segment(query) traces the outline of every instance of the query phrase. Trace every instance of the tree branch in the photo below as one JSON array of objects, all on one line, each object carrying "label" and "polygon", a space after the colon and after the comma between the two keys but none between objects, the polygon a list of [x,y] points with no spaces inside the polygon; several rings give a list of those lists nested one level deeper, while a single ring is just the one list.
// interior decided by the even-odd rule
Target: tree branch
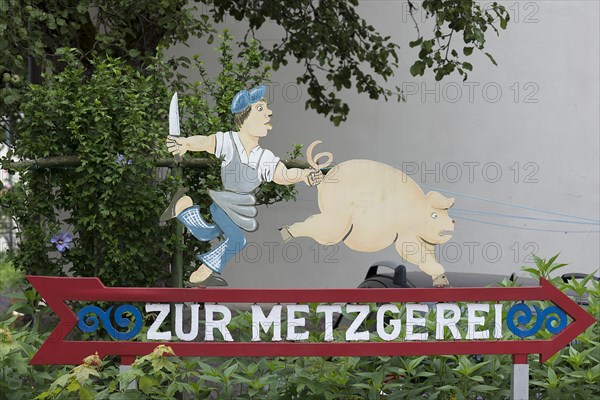
[{"label": "tree branch", "polygon": [[[35,168],[73,168],[81,165],[81,161],[78,156],[55,156],[34,160],[10,161],[1,163],[3,168],[12,169],[32,167]],[[217,165],[220,161],[208,158],[187,158],[182,160],[178,165],[173,158],[162,158],[155,160],[155,167],[164,167],[173,168],[179,166],[185,168],[204,168],[213,165]],[[297,160],[281,160],[287,168],[309,168],[308,162]]]}]

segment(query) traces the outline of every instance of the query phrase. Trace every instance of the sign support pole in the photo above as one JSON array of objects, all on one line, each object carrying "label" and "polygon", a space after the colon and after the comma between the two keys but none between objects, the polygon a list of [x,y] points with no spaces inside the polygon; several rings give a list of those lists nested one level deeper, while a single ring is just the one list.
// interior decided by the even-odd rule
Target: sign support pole
[{"label": "sign support pole", "polygon": [[[172,286],[175,288],[183,288],[183,248],[182,250],[183,242],[184,228],[183,224],[176,220],[176,227],[175,225],[176,234],[179,246],[177,248],[172,261],[172,268],[171,272],[172,282]],[[172,173],[175,178],[180,178],[182,175],[182,167],[178,165],[172,169]]]},{"label": "sign support pole", "polygon": [[[119,374],[122,374],[132,369],[132,365],[135,360],[135,357],[131,356],[121,356],[121,362],[119,366]],[[126,389],[137,389],[137,380],[133,379],[128,385]],[[125,389],[123,384],[120,389]]]},{"label": "sign support pole", "polygon": [[511,399],[516,400],[529,400],[529,373],[528,356],[523,354],[515,354],[513,357],[513,364],[511,380]]}]

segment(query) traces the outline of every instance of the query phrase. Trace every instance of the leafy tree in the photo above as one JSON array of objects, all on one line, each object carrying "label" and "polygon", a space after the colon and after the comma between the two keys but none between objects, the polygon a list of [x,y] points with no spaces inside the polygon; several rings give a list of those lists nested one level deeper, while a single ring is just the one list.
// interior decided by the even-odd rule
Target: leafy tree
[{"label": "leafy tree", "polygon": [[[30,60],[45,70],[60,68],[57,51],[62,47],[78,48],[88,73],[95,67],[88,61],[94,52],[120,58],[140,70],[162,48],[185,41],[191,36],[204,37],[211,43],[215,34],[212,22],[221,22],[228,16],[248,22],[249,32],[239,45],[247,46],[254,33],[266,23],[273,23],[283,28],[284,36],[270,47],[260,47],[261,55],[276,69],[294,59],[305,67],[297,82],[307,84],[310,97],[305,105],[330,118],[336,125],[345,119],[350,109],[336,94],[342,89],[354,87],[359,92],[365,92],[373,99],[401,95],[398,88],[391,90],[381,83],[392,77],[397,66],[399,46],[380,34],[357,13],[358,0],[272,0],[260,1],[238,0],[204,0],[200,1],[176,0],[3,0],[0,4],[0,72],[6,85],[0,97],[0,115],[7,115],[18,110],[20,90]],[[496,24],[505,29],[509,17],[504,7],[492,2],[484,8],[473,0],[425,0],[420,4],[427,17],[435,22],[431,36],[423,35],[415,21],[418,38],[409,44],[420,47],[419,59],[411,67],[411,75],[421,75],[431,67],[439,80],[456,70],[464,77],[474,66],[460,58],[470,56],[475,48],[484,50],[486,33],[491,29],[498,33]],[[451,41],[458,36],[462,36],[462,42],[454,48]],[[416,10],[416,2],[408,0],[409,10]]]},{"label": "leafy tree", "polygon": [[[354,86],[359,93],[366,92],[371,99],[386,98],[395,95],[401,95],[399,87],[394,92],[378,82],[377,76],[386,80],[392,77],[397,66],[399,46],[380,34],[356,13],[357,0],[283,1],[240,1],[214,0],[215,20],[220,22],[228,14],[239,20],[248,20],[249,32],[253,33],[268,21],[274,22],[285,30],[285,37],[268,49],[263,49],[266,58],[272,62],[275,69],[288,63],[288,59],[294,57],[305,69],[296,81],[307,85],[310,98],[305,105],[322,114],[329,116],[336,125],[345,120],[349,110],[348,105],[337,97],[336,92]],[[427,18],[435,20],[432,38],[422,36],[418,25],[413,18],[419,39],[410,43],[411,47],[421,46],[419,57],[411,69],[411,75],[423,75],[426,68],[433,68],[438,80],[456,70],[466,78],[466,71],[473,69],[470,63],[460,61],[459,53],[451,47],[452,36],[461,35],[466,46],[463,52],[465,56],[471,55],[474,47],[483,51],[485,43],[485,32],[490,28],[498,32],[494,25],[498,20],[501,27],[505,28],[509,17],[504,7],[492,2],[487,10],[473,0],[424,0],[422,6]],[[415,2],[408,0],[409,9],[412,14],[416,9]],[[326,88],[327,82],[333,82],[333,87]]]}]

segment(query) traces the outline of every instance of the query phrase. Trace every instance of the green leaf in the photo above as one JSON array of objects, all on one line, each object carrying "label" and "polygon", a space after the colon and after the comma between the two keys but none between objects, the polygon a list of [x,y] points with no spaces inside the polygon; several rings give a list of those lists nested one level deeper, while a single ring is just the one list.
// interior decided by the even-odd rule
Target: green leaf
[{"label": "green leaf", "polygon": [[82,388],[81,384],[76,380],[73,380],[67,385],[66,390],[69,392],[77,391]]},{"label": "green leaf", "polygon": [[112,393],[109,398],[111,400],[139,400],[148,398],[149,397],[145,396],[138,391],[136,389],[135,391],[131,390],[131,391]]},{"label": "green leaf", "polygon": [[425,64],[422,60],[417,60],[410,68],[410,72],[412,76],[420,76],[424,75],[425,68]]},{"label": "green leaf", "polygon": [[205,380],[221,384],[223,381],[220,377],[216,376],[206,375],[202,375],[202,377],[201,378]]},{"label": "green leaf", "polygon": [[475,385],[470,388],[470,389],[472,392],[481,393],[487,393],[497,391],[499,390],[499,388],[487,385]]},{"label": "green leaf", "polygon": [[238,368],[238,364],[233,364],[225,370],[223,374],[224,374],[225,377],[230,378],[237,369]]},{"label": "green leaf", "polygon": [[151,377],[146,375],[142,375],[138,380],[138,386],[141,391],[146,394],[151,394],[154,392],[154,388],[158,386],[159,383],[155,379]]},{"label": "green leaf", "polygon": [[64,387],[72,378],[70,374],[64,374],[55,380],[54,384],[59,387]]},{"label": "green leaf", "polygon": [[555,255],[548,260],[546,264],[549,266],[551,266],[556,260],[560,254],[557,254]]},{"label": "green leaf", "polygon": [[422,42],[423,41],[423,37],[419,37],[417,40],[411,41],[409,42],[409,46],[412,48],[419,46]]},{"label": "green leaf", "polygon": [[490,53],[486,52],[484,54],[489,58],[492,63],[496,66],[498,65],[496,61],[492,55]]},{"label": "green leaf", "polygon": [[81,387],[79,390],[79,396],[80,400],[94,400],[94,396],[92,392],[91,392],[87,389],[85,387]]},{"label": "green leaf", "polygon": [[464,55],[469,56],[473,53],[474,47],[464,47],[463,50]]},{"label": "green leaf", "polygon": [[549,367],[548,368],[548,382],[552,385],[559,381],[558,380],[557,376],[553,368]]},{"label": "green leaf", "polygon": [[444,385],[438,388],[439,391],[448,391],[459,392],[460,390],[459,388],[453,385]]},{"label": "green leaf", "polygon": [[352,387],[362,388],[367,389],[371,389],[372,387],[371,385],[364,383],[355,383],[351,385],[353,386]]}]

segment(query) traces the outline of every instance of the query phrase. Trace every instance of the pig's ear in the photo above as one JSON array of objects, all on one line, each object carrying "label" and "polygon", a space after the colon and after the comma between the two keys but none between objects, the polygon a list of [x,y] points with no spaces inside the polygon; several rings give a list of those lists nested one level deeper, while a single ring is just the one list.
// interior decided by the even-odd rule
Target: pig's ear
[{"label": "pig's ear", "polygon": [[433,208],[440,209],[449,209],[454,203],[454,198],[447,198],[435,191],[432,191],[427,193],[426,197],[427,201]]}]

